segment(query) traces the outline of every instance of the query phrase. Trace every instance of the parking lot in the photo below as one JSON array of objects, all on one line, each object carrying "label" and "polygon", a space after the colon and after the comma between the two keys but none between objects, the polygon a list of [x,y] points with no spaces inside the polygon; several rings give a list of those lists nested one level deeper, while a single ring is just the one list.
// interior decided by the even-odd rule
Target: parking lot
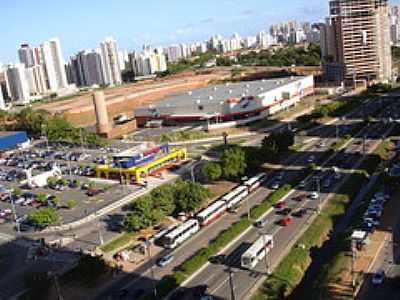
[{"label": "parking lot", "polygon": [[[82,218],[120,199],[126,195],[140,189],[138,186],[125,186],[121,188],[117,177],[114,181],[106,180],[101,180],[94,178],[95,173],[94,168],[95,164],[107,163],[111,158],[112,154],[121,151],[121,147],[111,147],[95,149],[85,149],[64,143],[50,144],[43,141],[35,143],[33,147],[28,150],[18,150],[5,154],[0,159],[0,219],[2,232],[15,232],[14,219],[16,215],[21,231],[31,231],[36,230],[26,222],[27,216],[38,208],[51,207],[56,208],[61,217],[60,223],[65,224]],[[28,185],[26,171],[30,169],[33,176],[51,171],[56,167],[61,171],[62,175],[60,179],[52,178],[48,180],[46,186],[41,187]]]}]

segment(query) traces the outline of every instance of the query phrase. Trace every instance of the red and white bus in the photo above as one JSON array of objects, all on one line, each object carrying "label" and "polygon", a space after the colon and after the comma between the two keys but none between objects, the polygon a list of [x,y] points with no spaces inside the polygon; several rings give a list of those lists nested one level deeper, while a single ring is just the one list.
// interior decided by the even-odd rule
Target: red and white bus
[{"label": "red and white bus", "polygon": [[224,196],[222,198],[223,201],[225,201],[227,208],[228,209],[232,208],[238,205],[249,193],[248,187],[242,185],[234,189],[230,192]]},{"label": "red and white bus", "polygon": [[212,204],[198,213],[196,217],[202,226],[206,226],[210,224],[221,216],[226,210],[227,209],[225,201],[219,200],[218,200]]},{"label": "red and white bus", "polygon": [[190,219],[180,225],[167,234],[161,238],[163,246],[170,249],[176,248],[179,244],[181,244],[195,234],[200,230],[199,222],[195,219]]},{"label": "red and white bus", "polygon": [[243,184],[248,187],[250,193],[256,189],[266,180],[267,176],[268,175],[264,172],[262,172],[244,182]]}]

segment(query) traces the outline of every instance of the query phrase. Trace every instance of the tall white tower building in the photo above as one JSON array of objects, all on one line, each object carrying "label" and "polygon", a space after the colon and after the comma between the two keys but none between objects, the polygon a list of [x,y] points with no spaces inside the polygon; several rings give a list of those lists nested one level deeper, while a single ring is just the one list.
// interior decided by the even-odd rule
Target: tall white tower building
[{"label": "tall white tower building", "polygon": [[29,44],[21,44],[19,51],[18,49],[18,54],[20,62],[20,63],[24,64],[26,68],[34,66],[35,64],[33,49],[31,48],[30,48]]},{"label": "tall white tower building", "polygon": [[0,110],[5,110],[6,108],[5,102],[1,86],[0,84]]},{"label": "tall white tower building", "polygon": [[121,70],[119,63],[118,47],[116,41],[112,38],[107,38],[100,44],[102,61],[103,66],[104,78],[105,83],[111,85],[118,85],[122,83]]},{"label": "tall white tower building", "polygon": [[29,86],[25,71],[25,66],[22,64],[11,65],[7,66],[5,74],[8,92],[12,100],[21,105],[29,104],[30,100]]},{"label": "tall white tower building", "polygon": [[65,64],[59,40],[55,38],[45,42],[41,46],[41,51],[47,86],[50,91],[55,92],[68,86],[65,67]]}]

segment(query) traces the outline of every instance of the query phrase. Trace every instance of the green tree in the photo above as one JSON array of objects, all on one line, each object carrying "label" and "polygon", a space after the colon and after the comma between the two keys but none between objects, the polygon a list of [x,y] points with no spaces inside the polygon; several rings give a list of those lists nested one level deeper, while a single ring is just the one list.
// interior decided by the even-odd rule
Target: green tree
[{"label": "green tree", "polygon": [[46,194],[44,193],[38,193],[36,199],[40,204],[45,205],[48,203],[48,198]]},{"label": "green tree", "polygon": [[58,207],[60,203],[60,198],[58,196],[54,196],[51,201],[52,201],[52,202],[55,207],[55,208],[59,208]]},{"label": "green tree", "polygon": [[178,181],[176,184],[175,200],[178,211],[182,211],[188,213],[194,212],[204,204],[204,203],[211,195],[210,191],[199,183],[194,183],[190,181]]},{"label": "green tree", "polygon": [[33,224],[36,226],[43,228],[56,223],[60,220],[60,217],[57,211],[53,208],[42,208],[35,211],[34,211],[28,215],[28,220]]},{"label": "green tree", "polygon": [[77,206],[78,202],[78,201],[74,199],[71,199],[66,201],[66,206],[69,208],[67,209],[72,209]]},{"label": "green tree", "polygon": [[201,170],[204,177],[205,176],[208,180],[212,181],[215,181],[221,178],[222,174],[222,170],[220,164],[215,162],[207,162],[207,163],[203,165]]},{"label": "green tree", "polygon": [[14,187],[13,194],[17,197],[18,197],[22,195],[22,189],[18,187],[16,187],[15,189]]},{"label": "green tree", "polygon": [[153,200],[153,204],[156,209],[161,211],[164,215],[168,215],[172,214],[175,209],[174,196],[175,198],[174,191],[174,185],[170,184],[168,184],[160,187],[156,188],[151,192],[151,196]]},{"label": "green tree", "polygon": [[247,166],[245,152],[241,148],[237,147],[232,147],[224,150],[221,156],[221,164],[223,176],[227,178],[237,177],[244,174]]},{"label": "green tree", "polygon": [[124,229],[131,232],[134,231],[138,231],[146,227],[146,223],[143,217],[139,215],[135,212],[130,212],[124,217],[123,222]]}]

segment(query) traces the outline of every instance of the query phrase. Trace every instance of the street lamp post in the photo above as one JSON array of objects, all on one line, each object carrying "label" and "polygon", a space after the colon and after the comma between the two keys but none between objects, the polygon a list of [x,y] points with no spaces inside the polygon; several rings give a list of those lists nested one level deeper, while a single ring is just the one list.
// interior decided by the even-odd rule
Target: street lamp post
[{"label": "street lamp post", "polygon": [[317,187],[317,193],[318,209],[317,208],[319,214],[321,210],[321,203],[322,205],[321,200],[320,193],[321,189],[320,184],[321,186],[320,180],[321,182],[321,178],[320,176],[316,176],[314,177]]},{"label": "street lamp post", "polygon": [[351,241],[352,263],[351,266],[352,284],[352,288],[353,298],[354,300],[356,289],[356,276],[355,267],[355,263],[357,256],[356,250],[355,247],[355,241],[353,238]]},{"label": "street lamp post", "polygon": [[231,266],[228,267],[229,279],[230,290],[231,296],[231,300],[236,300],[235,290],[233,278],[233,274]]},{"label": "street lamp post", "polygon": [[151,252],[151,243],[147,237],[146,242],[146,247],[149,260],[151,265],[151,270],[150,268],[152,280],[153,286],[153,293],[156,300],[157,298],[157,289],[155,279],[154,269],[154,265],[153,258]]},{"label": "street lamp post", "polygon": [[15,224],[17,231],[18,234],[22,233],[20,231],[20,226],[17,216],[15,204],[14,199],[10,191],[9,193],[9,197],[11,202],[12,208],[14,219]]},{"label": "street lamp post", "polygon": [[264,255],[264,259],[266,267],[266,272],[269,276],[271,274],[270,270],[270,266],[268,260],[269,249],[267,249],[266,234],[262,232],[260,232],[260,235],[262,235],[263,241]]}]

